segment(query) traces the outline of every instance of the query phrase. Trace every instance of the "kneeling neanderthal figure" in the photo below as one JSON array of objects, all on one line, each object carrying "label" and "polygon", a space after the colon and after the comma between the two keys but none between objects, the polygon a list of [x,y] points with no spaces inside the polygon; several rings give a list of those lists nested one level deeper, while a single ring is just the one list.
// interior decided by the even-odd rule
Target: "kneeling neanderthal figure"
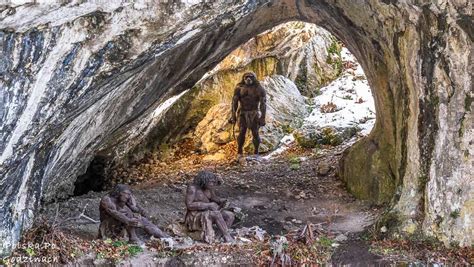
[{"label": "kneeling neanderthal figure", "polygon": [[243,153],[243,146],[244,146],[247,129],[251,130],[253,139],[254,151],[255,155],[259,153],[260,138],[259,133],[259,127],[265,125],[266,107],[266,93],[265,91],[258,81],[256,75],[252,72],[248,72],[243,75],[242,81],[238,83],[234,91],[232,103],[231,117],[228,122],[232,124],[236,123],[237,117],[237,111],[240,105],[239,126],[240,130],[237,142],[238,142],[238,153],[240,157]]},{"label": "kneeling neanderthal figure", "polygon": [[234,214],[228,210],[223,210],[227,202],[224,200],[217,197],[214,191],[214,186],[220,185],[221,181],[215,174],[207,171],[200,171],[195,177],[193,183],[188,185],[186,195],[186,201],[187,212],[185,218],[186,227],[191,231],[202,231],[201,236],[204,241],[208,243],[213,243],[215,236],[213,228],[213,224],[215,223],[222,234],[225,242],[232,242],[233,240],[227,229],[232,225],[234,218]]},{"label": "kneeling neanderthal figure", "polygon": [[123,232],[126,231],[130,242],[141,242],[136,233],[136,228],[140,228],[151,235],[158,238],[169,237],[166,233],[162,232],[158,227],[149,221],[146,217],[144,209],[138,205],[130,189],[127,185],[119,184],[107,195],[102,198],[100,204],[100,217],[99,238],[115,238],[123,236]]}]

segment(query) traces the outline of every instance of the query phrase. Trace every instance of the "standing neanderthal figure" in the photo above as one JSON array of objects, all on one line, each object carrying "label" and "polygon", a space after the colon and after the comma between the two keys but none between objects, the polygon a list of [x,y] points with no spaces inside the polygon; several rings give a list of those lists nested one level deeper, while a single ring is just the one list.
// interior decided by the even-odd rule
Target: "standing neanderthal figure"
[{"label": "standing neanderthal figure", "polygon": [[146,214],[143,208],[138,205],[128,185],[118,184],[110,193],[102,198],[100,202],[100,217],[99,238],[115,238],[123,236],[124,231],[127,232],[130,242],[141,242],[136,233],[136,228],[141,228],[151,235],[158,238],[169,237],[166,233],[162,232],[157,226],[152,223],[146,218]]},{"label": "standing neanderthal figure", "polygon": [[232,103],[231,117],[228,122],[232,124],[236,123],[237,116],[237,112],[240,102],[239,119],[239,124],[240,132],[237,140],[238,144],[238,153],[240,157],[243,153],[243,145],[244,147],[246,133],[248,128],[251,130],[253,139],[254,151],[255,155],[259,153],[260,138],[259,133],[259,127],[265,125],[266,107],[266,93],[265,91],[258,81],[256,75],[252,72],[248,72],[243,75],[242,81],[235,87]]},{"label": "standing neanderthal figure", "polygon": [[231,211],[223,210],[225,208],[227,201],[217,197],[214,191],[214,186],[221,184],[221,180],[213,173],[206,171],[200,171],[195,177],[193,183],[188,185],[186,195],[186,201],[187,212],[185,218],[186,227],[191,231],[201,231],[201,238],[208,243],[213,243],[215,236],[213,228],[213,224],[216,224],[223,236],[225,242],[232,242],[233,238],[229,234],[228,229],[232,224],[234,220],[234,215]]}]

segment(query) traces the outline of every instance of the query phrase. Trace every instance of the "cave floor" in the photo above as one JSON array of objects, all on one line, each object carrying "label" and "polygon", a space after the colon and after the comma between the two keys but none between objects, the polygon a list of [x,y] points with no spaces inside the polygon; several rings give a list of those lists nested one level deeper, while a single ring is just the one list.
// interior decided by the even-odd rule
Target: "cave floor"
[{"label": "cave floor", "polygon": [[[218,195],[228,199],[231,207],[237,207],[241,209],[233,226],[234,237],[239,229],[246,229],[256,225],[265,231],[270,239],[289,233],[296,233],[308,223],[317,230],[316,239],[323,238],[330,240],[325,251],[332,259],[332,263],[341,264],[354,263],[363,264],[384,262],[383,257],[372,254],[369,250],[369,244],[363,240],[362,234],[365,228],[371,225],[381,210],[356,199],[347,192],[342,182],[337,176],[337,166],[345,146],[340,146],[315,153],[311,150],[291,149],[271,159],[248,157],[242,161],[219,164],[211,163],[207,164],[193,160],[188,166],[181,161],[177,166],[160,166],[169,170],[153,177],[147,177],[134,185],[133,190],[139,202],[147,211],[153,221],[172,235],[184,235],[180,230],[185,212],[184,196],[187,184],[197,170],[204,168],[211,169],[222,177],[224,184],[218,187]],[[50,204],[44,207],[42,213],[47,219],[75,217],[84,210],[86,215],[95,220],[99,219],[98,203],[105,192],[90,192],[84,195],[73,197],[63,202]],[[209,247],[201,250],[193,248],[190,252],[180,254],[179,261],[193,265],[254,264],[255,251],[236,249],[232,254],[209,251]],[[62,229],[75,236],[85,240],[94,240],[97,234],[98,224],[87,220],[82,219],[62,225]],[[143,262],[155,263],[162,262],[167,257],[145,248],[145,252],[136,257],[122,261],[125,265]],[[243,240],[252,240],[252,237],[246,236]],[[93,256],[89,255],[87,260],[89,264]],[[166,172],[166,180],[162,175]]]}]

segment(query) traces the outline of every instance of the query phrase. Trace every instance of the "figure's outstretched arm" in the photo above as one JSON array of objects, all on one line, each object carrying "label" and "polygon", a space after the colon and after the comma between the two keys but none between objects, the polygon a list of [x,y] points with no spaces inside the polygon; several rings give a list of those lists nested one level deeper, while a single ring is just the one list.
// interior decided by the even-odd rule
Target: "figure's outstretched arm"
[{"label": "figure's outstretched arm", "polygon": [[130,225],[132,222],[131,218],[129,218],[124,214],[118,211],[116,208],[115,204],[111,201],[109,197],[108,197],[101,199],[100,205],[110,216],[119,221],[128,225]]},{"label": "figure's outstretched arm", "polygon": [[195,201],[196,190],[194,186],[188,186],[186,194],[186,198],[185,200],[187,209],[193,211],[197,211],[212,210],[216,208],[212,208],[217,204],[211,202],[211,203],[202,202],[198,201]]}]

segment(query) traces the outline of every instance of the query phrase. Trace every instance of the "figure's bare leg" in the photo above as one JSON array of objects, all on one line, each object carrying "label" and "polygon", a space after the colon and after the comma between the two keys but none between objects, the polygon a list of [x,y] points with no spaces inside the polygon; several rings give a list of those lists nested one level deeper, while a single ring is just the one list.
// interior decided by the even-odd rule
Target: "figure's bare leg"
[{"label": "figure's bare leg", "polygon": [[204,211],[202,215],[205,222],[202,226],[202,238],[206,243],[211,244],[214,242],[215,237],[215,233],[213,227],[213,219],[210,211]]},{"label": "figure's bare leg", "polygon": [[252,125],[251,129],[253,140],[254,150],[254,154],[257,155],[259,154],[259,146],[261,142],[261,140],[259,134],[259,126],[257,123],[259,122],[254,122],[254,125]]},{"label": "figure's bare leg", "polygon": [[169,235],[160,230],[157,226],[152,223],[147,219],[146,218],[142,218],[143,229],[149,234],[157,238],[162,238],[169,237]]},{"label": "figure's bare leg", "polygon": [[140,243],[141,241],[138,237],[136,233],[136,228],[131,226],[127,226],[126,228],[129,238],[129,242],[132,243]]},{"label": "figure's bare leg", "polygon": [[247,131],[247,126],[244,124],[246,123],[241,123],[240,126],[239,135],[237,139],[238,147],[238,154],[241,155],[243,154],[243,148],[245,141],[245,139]]},{"label": "figure's bare leg", "polygon": [[235,216],[232,212],[228,211],[222,211],[221,213],[223,218],[226,223],[227,227],[230,228],[234,221],[235,217]]},{"label": "figure's bare leg", "polygon": [[228,228],[225,220],[224,220],[220,211],[212,211],[211,214],[211,218],[213,221],[218,227],[220,231],[223,235],[225,242],[232,242],[233,240],[228,231]]}]

